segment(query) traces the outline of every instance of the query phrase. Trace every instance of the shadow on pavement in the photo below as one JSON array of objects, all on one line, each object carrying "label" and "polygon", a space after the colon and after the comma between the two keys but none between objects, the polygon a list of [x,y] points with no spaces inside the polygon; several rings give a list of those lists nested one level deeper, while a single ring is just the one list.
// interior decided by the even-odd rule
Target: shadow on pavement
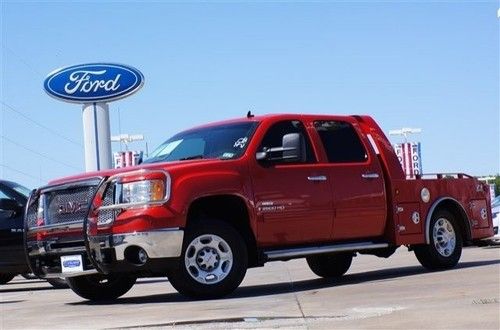
[{"label": "shadow on pavement", "polygon": [[0,289],[0,294],[5,293],[21,292],[34,291],[53,290],[58,290],[53,287],[49,285],[50,286],[42,287],[38,287],[20,288],[4,289]]},{"label": "shadow on pavement", "polygon": [[[241,287],[223,299],[232,299],[264,296],[306,291],[338,286],[349,285],[374,281],[379,281],[429,273],[434,273],[420,266],[412,266],[408,267],[400,267],[371,271],[360,273],[348,274],[339,279],[324,279],[320,278],[291,282],[284,282],[271,284],[255,285]],[[166,293],[139,297],[121,298],[112,301],[102,302],[83,301],[72,303],[68,303],[68,305],[78,305],[139,304],[188,302],[193,300],[177,293]],[[492,260],[464,262],[459,263],[454,269],[459,269],[476,267],[500,264],[500,259]]]},{"label": "shadow on pavement", "polygon": [[32,284],[43,283],[46,281],[38,279],[28,280],[24,280],[25,279],[21,280],[13,280],[5,285],[15,285],[28,284]]},{"label": "shadow on pavement", "polygon": [[18,303],[26,301],[27,300],[13,300],[11,301],[0,301],[0,304],[5,304]]}]

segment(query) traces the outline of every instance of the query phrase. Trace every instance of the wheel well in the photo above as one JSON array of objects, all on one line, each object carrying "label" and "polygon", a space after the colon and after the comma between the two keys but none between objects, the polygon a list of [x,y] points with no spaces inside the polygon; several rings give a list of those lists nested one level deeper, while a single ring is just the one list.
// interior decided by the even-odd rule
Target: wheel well
[{"label": "wheel well", "polygon": [[430,227],[429,229],[430,220],[432,216],[436,211],[441,210],[446,210],[452,213],[455,219],[457,220],[464,243],[472,240],[470,226],[467,214],[466,213],[460,203],[453,199],[444,199],[438,203],[433,208],[432,213],[430,212],[428,217],[427,224],[426,239],[429,244]]},{"label": "wheel well", "polygon": [[248,253],[248,267],[258,266],[259,262],[256,243],[255,236],[250,226],[250,219],[247,207],[245,202],[241,197],[233,195],[218,195],[214,196],[203,197],[196,200],[189,207],[186,226],[189,227],[195,221],[215,219],[229,223],[236,229],[246,242]]}]

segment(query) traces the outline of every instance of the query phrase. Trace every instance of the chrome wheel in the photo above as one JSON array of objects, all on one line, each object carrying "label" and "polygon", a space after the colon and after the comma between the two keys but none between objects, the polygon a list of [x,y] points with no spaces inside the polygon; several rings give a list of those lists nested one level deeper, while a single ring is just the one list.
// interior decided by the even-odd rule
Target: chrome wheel
[{"label": "chrome wheel", "polygon": [[456,235],[455,231],[451,222],[445,218],[439,218],[435,223],[433,229],[433,239],[436,250],[440,255],[444,257],[448,257],[454,252],[456,244]]},{"label": "chrome wheel", "polygon": [[193,279],[202,284],[215,284],[221,282],[230,272],[233,265],[233,253],[228,243],[222,237],[212,234],[206,234],[197,237],[191,241],[186,250],[185,257],[185,266],[188,272]]}]

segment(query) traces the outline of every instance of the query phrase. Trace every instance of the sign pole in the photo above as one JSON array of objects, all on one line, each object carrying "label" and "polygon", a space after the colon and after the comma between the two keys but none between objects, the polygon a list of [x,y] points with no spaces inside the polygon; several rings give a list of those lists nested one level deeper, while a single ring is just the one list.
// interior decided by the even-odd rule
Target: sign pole
[{"label": "sign pole", "polygon": [[112,168],[110,131],[109,112],[109,106],[105,103],[87,103],[83,105],[82,115],[83,117],[84,143],[85,159],[85,167],[87,172]]}]

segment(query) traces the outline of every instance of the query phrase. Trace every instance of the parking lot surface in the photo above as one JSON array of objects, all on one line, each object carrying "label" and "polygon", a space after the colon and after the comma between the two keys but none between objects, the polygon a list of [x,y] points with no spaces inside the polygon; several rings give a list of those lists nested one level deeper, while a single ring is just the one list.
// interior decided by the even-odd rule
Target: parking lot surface
[{"label": "parking lot surface", "polygon": [[83,300],[69,289],[56,290],[41,280],[26,280],[19,276],[8,284],[0,286],[0,329],[85,329],[152,328],[206,329],[233,328],[241,329],[254,328],[318,329],[376,328],[381,329],[393,328],[404,329],[428,328],[467,329],[500,329],[500,248],[496,247],[465,248],[458,268],[440,272],[429,272],[420,266],[413,254],[401,247],[389,260],[363,255],[356,257],[350,270],[341,280],[331,281],[320,279],[311,272],[304,259],[270,263],[263,268],[251,269],[239,289],[225,299],[194,301],[179,295],[169,284],[167,278],[141,279],[123,298],[107,303],[94,303]]}]

